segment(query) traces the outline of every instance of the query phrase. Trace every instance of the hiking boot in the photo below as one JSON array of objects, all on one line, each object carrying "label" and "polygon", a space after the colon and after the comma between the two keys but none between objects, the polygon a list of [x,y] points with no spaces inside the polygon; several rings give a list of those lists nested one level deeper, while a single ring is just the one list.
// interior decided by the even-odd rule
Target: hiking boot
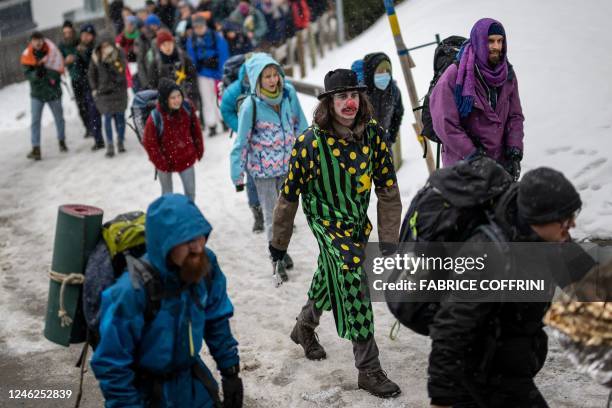
[{"label": "hiking boot", "polygon": [[318,336],[315,331],[315,328],[307,323],[297,320],[297,321],[290,335],[291,340],[295,343],[302,346],[306,358],[310,360],[322,360],[326,358],[326,352],[319,342]]},{"label": "hiking boot", "polygon": [[260,206],[254,206],[250,207],[254,217],[254,222],[252,230],[255,233],[260,233],[264,231],[264,225],[263,214],[262,210]]},{"label": "hiking boot", "polygon": [[117,149],[119,153],[122,153],[126,152],[125,145],[124,147],[124,142],[120,141],[119,143],[118,141],[118,145]]},{"label": "hiking boot", "polygon": [[105,148],[105,143],[103,142],[94,142],[96,143],[92,146],[91,150],[94,151],[100,150]]},{"label": "hiking boot", "polygon": [[108,144],[107,149],[105,156],[108,158],[110,158],[114,157],[115,153],[114,149],[114,145],[112,144]]},{"label": "hiking boot", "polygon": [[368,372],[360,371],[358,377],[358,387],[380,398],[390,398],[399,395],[401,391],[398,385],[388,379],[386,372],[381,369],[376,371]]},{"label": "hiking boot", "polygon": [[282,285],[282,283],[288,281],[288,276],[286,272],[286,268],[285,264],[283,260],[272,262],[273,270],[273,275],[275,286],[278,287]]},{"label": "hiking boot", "polygon": [[27,158],[30,159],[38,161],[41,160],[41,151],[39,146],[35,146],[31,148],[33,149],[32,150],[27,156]]},{"label": "hiking boot", "polygon": [[294,263],[291,257],[290,257],[288,253],[286,253],[283,259],[286,269],[292,269],[294,265]]},{"label": "hiking boot", "polygon": [[59,148],[60,152],[68,152],[68,150],[67,146],[65,142],[65,140],[60,140],[59,143]]},{"label": "hiking boot", "polygon": [[209,132],[208,136],[211,137],[215,136],[217,133],[216,126],[213,126],[209,127]]}]

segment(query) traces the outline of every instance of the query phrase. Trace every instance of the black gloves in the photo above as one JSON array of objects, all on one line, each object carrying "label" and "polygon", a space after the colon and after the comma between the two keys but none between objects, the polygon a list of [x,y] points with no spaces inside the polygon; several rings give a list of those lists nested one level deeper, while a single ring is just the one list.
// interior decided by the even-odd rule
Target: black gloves
[{"label": "black gloves", "polygon": [[236,190],[236,192],[239,192],[244,191],[245,187],[245,185],[244,184],[240,184],[235,186]]},{"label": "black gloves", "polygon": [[509,174],[513,177],[514,181],[518,181],[521,173],[521,164],[520,164],[523,155],[521,150],[516,147],[511,147],[506,149],[505,153],[506,163],[504,167]]},{"label": "black gloves", "polygon": [[287,252],[286,250],[281,250],[274,247],[273,247],[271,243],[269,245],[269,251],[273,262],[276,262],[282,260],[285,256]]},{"label": "black gloves", "polygon": [[244,390],[242,380],[238,377],[239,366],[237,365],[229,368],[220,370],[222,377],[223,401],[223,408],[241,408],[243,404],[243,398]]}]

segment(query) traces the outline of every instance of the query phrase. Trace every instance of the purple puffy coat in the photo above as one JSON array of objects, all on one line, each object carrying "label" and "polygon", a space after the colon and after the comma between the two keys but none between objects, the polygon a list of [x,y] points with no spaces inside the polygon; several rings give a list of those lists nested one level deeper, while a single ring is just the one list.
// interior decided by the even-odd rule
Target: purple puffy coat
[{"label": "purple puffy coat", "polygon": [[480,81],[476,81],[476,96],[472,111],[466,118],[460,118],[454,96],[455,85],[458,71],[456,64],[451,64],[440,78],[433,90],[430,97],[430,109],[434,130],[443,143],[442,152],[442,158],[443,166],[449,166],[465,158],[475,151],[475,146],[468,134],[479,139],[486,149],[486,154],[497,161],[503,163],[505,148],[514,147],[523,150],[523,125],[524,119],[519,97],[517,79],[511,69],[508,80],[503,84],[499,92],[495,112],[488,102],[486,89]]}]

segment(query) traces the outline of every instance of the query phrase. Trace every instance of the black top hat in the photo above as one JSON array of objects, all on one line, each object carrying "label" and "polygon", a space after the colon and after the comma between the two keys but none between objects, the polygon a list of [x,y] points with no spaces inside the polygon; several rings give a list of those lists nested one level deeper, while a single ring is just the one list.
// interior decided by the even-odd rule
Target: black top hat
[{"label": "black top hat", "polygon": [[342,92],[353,91],[363,91],[367,90],[367,87],[358,83],[358,79],[356,74],[354,71],[347,69],[336,69],[327,73],[324,79],[325,91],[316,97],[320,100],[327,96]]}]

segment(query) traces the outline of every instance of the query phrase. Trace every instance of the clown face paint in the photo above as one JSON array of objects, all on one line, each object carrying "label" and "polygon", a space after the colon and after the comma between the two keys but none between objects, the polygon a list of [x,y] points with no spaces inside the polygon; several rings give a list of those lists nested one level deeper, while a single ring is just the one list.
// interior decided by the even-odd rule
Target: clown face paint
[{"label": "clown face paint", "polygon": [[343,92],[333,95],[334,114],[341,124],[352,124],[358,112],[360,101],[359,93],[355,90],[350,92]]}]

